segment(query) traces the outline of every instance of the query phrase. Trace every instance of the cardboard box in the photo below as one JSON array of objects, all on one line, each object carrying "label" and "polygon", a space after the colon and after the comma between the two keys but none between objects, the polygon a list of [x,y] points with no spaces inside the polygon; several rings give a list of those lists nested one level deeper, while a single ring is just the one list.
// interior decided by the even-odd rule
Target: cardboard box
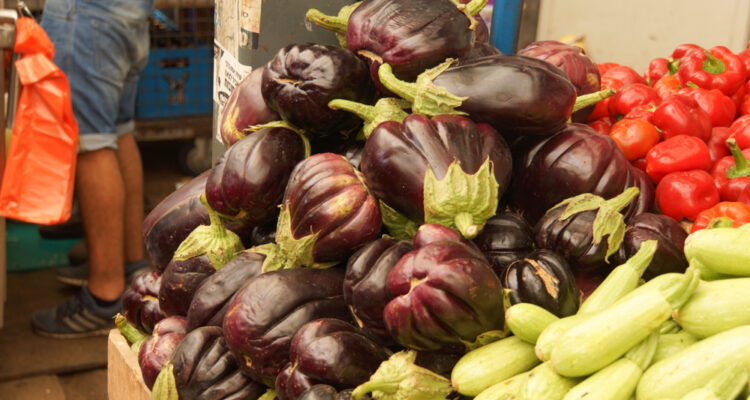
[{"label": "cardboard box", "polygon": [[116,328],[110,331],[108,343],[108,395],[110,400],[151,400],[151,392],[145,384],[142,377],[138,363],[137,356],[131,349],[127,341]]}]

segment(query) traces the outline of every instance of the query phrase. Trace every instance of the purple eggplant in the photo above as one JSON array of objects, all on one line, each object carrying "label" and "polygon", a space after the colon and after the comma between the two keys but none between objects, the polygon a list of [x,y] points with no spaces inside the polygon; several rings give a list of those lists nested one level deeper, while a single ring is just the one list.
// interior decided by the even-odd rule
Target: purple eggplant
[{"label": "purple eggplant", "polygon": [[[368,139],[362,155],[361,168],[369,187],[375,196],[390,209],[417,223],[437,223],[456,228],[466,237],[472,237],[480,232],[485,221],[496,213],[498,201],[508,186],[511,174],[512,163],[509,148],[497,131],[485,124],[476,124],[467,118],[449,115],[440,115],[430,119],[422,115],[412,114],[405,118],[403,122],[387,121],[380,124]],[[387,225],[388,216],[383,215]]]},{"label": "purple eggplant", "polygon": [[178,316],[170,316],[158,322],[155,326],[151,336],[147,339],[140,348],[138,355],[138,361],[144,381],[149,389],[153,388],[154,383],[163,366],[169,359],[177,346],[186,334],[186,321],[184,317]]},{"label": "purple eggplant", "polygon": [[173,260],[167,267],[162,277],[162,285],[161,285],[158,298],[161,308],[166,315],[172,316],[177,315],[182,316],[186,316],[194,295],[202,282],[216,271],[207,256],[203,255],[198,257],[193,257],[186,260]]},{"label": "purple eggplant", "polygon": [[362,125],[357,117],[346,112],[333,110],[327,106],[332,99],[343,99],[363,103],[369,103],[374,99],[375,91],[369,76],[369,72],[364,62],[348,49],[320,44],[306,43],[288,45],[280,50],[271,61],[266,64],[262,79],[262,95],[269,107],[278,112],[285,121],[313,136],[347,136]]},{"label": "purple eggplant", "polygon": [[239,141],[223,154],[212,169],[207,181],[205,190],[208,204],[225,218],[232,220],[239,224],[255,226],[271,219],[276,213],[289,177],[296,164],[309,155],[309,145],[304,137],[290,129],[282,127],[268,127],[255,132]]},{"label": "purple eggplant", "polygon": [[343,288],[344,298],[355,320],[361,329],[383,344],[388,345],[394,343],[385,325],[383,318],[383,310],[391,298],[386,289],[386,282],[388,274],[402,256],[414,248],[410,242],[393,238],[382,238],[369,243],[350,257],[347,266]]},{"label": "purple eggplant", "polygon": [[[549,138],[539,141],[527,147],[515,159],[513,183],[509,192],[509,201],[512,207],[521,212],[534,225],[545,212],[563,200],[584,193],[590,193],[609,199],[618,195],[627,188],[635,186],[640,188],[640,194],[623,213],[631,218],[637,213],[630,209],[644,210],[653,204],[653,187],[639,177],[612,139],[595,131],[586,125],[580,124],[569,124],[566,128]],[[641,189],[644,184],[648,189]]]},{"label": "purple eggplant", "polygon": [[229,147],[247,135],[246,130],[256,125],[260,125],[279,120],[280,116],[274,111],[268,107],[263,98],[261,90],[262,75],[264,70],[263,66],[255,69],[239,82],[231,94],[223,108],[220,116],[218,126],[221,139],[225,146]]},{"label": "purple eggplant", "polygon": [[508,266],[513,262],[521,259],[534,250],[534,234],[532,226],[528,223],[522,215],[511,211],[503,211],[488,220],[482,233],[476,237],[473,241],[485,255],[491,263],[493,270],[502,280]]},{"label": "purple eggplant", "polygon": [[[352,393],[353,389],[347,389],[339,392],[333,386],[322,384],[318,384],[311,387],[301,394],[298,400],[353,400]],[[359,400],[373,400],[368,394],[363,395]]]},{"label": "purple eggplant", "polygon": [[579,306],[579,294],[573,273],[565,259],[561,255],[549,250],[541,249],[532,252],[521,259],[510,264],[503,279],[503,287],[509,290],[508,295],[511,305],[523,302],[535,304],[547,310],[561,318],[575,314]]},{"label": "purple eggplant", "polygon": [[237,294],[230,304],[223,322],[223,330],[227,344],[239,362],[241,370],[250,377],[273,387],[277,375],[289,361],[289,351],[292,337],[303,324],[316,319],[327,318],[350,319],[350,314],[343,297],[343,271],[336,269],[318,269],[296,268],[264,273],[250,280]]},{"label": "purple eggplant", "polygon": [[403,256],[388,275],[387,288],[393,297],[384,310],[384,319],[389,332],[400,345],[418,350],[465,350],[466,343],[476,343],[483,333],[503,330],[504,312],[501,283],[483,256],[476,249],[457,241],[438,241],[426,245]]},{"label": "purple eggplant", "polygon": [[280,400],[297,400],[301,394],[315,384],[328,384],[339,390],[356,387],[369,379],[381,363],[389,357],[386,351],[370,339],[358,332],[356,328],[347,322],[328,318],[309,322],[302,326],[294,336],[290,348],[290,362],[278,376],[275,385],[277,395]]},{"label": "purple eggplant", "polygon": [[459,62],[464,63],[469,62],[467,61],[484,57],[497,55],[502,54],[499,49],[492,45],[486,42],[478,42],[473,46],[472,50],[463,57],[459,59]]},{"label": "purple eggplant", "polygon": [[187,318],[187,330],[191,331],[201,326],[221,326],[226,312],[233,297],[242,286],[251,279],[259,275],[262,271],[262,265],[265,257],[248,249],[239,253],[236,257],[203,281],[195,292],[186,314]]},{"label": "purple eggplant", "polygon": [[335,263],[345,259],[360,247],[377,238],[381,229],[381,215],[376,201],[365,185],[362,174],[351,165],[343,156],[331,153],[322,153],[311,156],[296,165],[286,188],[276,234],[276,243],[257,247],[253,250],[268,255],[263,270],[270,270],[327,263]]},{"label": "purple eggplant", "polygon": [[683,273],[688,266],[683,250],[685,240],[688,234],[677,221],[664,215],[651,213],[642,213],[629,220],[618,258],[623,262],[638,252],[642,243],[648,240],[657,240],[657,248],[652,259],[643,275],[646,280],[665,273]]},{"label": "purple eggplant", "polygon": [[[546,61],[562,69],[576,87],[577,95],[582,95],[596,92],[601,89],[601,82],[600,73],[598,67],[587,55],[584,49],[579,46],[571,45],[557,41],[551,40],[539,41],[531,43],[518,51],[518,55],[531,57]],[[593,110],[593,106],[589,106],[574,113],[572,116],[573,122],[585,122]]]},{"label": "purple eggplant", "polygon": [[156,323],[166,317],[160,308],[158,298],[161,285],[161,274],[157,271],[150,272],[137,275],[132,281],[124,293],[122,301],[122,310],[128,322],[138,329],[144,332],[151,333]]},{"label": "purple eggplant", "polygon": [[253,246],[258,246],[269,243],[273,242],[275,240],[276,228],[279,219],[275,219],[268,222],[264,224],[253,227],[250,237],[250,241]]}]

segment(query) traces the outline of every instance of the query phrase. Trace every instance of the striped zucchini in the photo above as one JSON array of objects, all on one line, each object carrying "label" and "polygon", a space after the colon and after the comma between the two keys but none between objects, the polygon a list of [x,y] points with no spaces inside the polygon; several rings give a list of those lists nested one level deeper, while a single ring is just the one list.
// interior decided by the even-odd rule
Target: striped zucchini
[{"label": "striped zucchini", "polygon": [[580,381],[576,379],[562,376],[557,373],[549,362],[545,362],[532,369],[521,392],[520,400],[562,400],[569,390]]},{"label": "striped zucchini", "polygon": [[674,317],[684,330],[689,332],[699,338],[704,338],[735,327],[750,324],[750,278],[735,278],[701,283],[687,303],[680,309],[675,312]]},{"label": "striped zucchini", "polygon": [[512,336],[478,348],[467,353],[458,360],[451,373],[451,382],[454,389],[461,394],[468,396],[475,396],[491,386],[530,369],[540,362],[534,353],[534,346],[514,336]]},{"label": "striped zucchini", "polygon": [[738,228],[725,227],[700,230],[690,234],[685,240],[684,251],[686,258],[690,264],[699,264],[700,268],[704,268],[717,273],[738,276],[750,276],[750,228],[750,224],[746,224]]},{"label": "striped zucchini", "polygon": [[656,352],[653,358],[654,363],[669,357],[674,354],[687,348],[691,345],[697,342],[697,337],[683,330],[675,333],[666,333],[660,335]]},{"label": "striped zucchini", "polygon": [[681,400],[700,400],[705,399],[728,400],[735,400],[747,384],[748,380],[748,371],[743,365],[736,364],[727,368],[709,381],[705,387],[693,390],[681,398]]},{"label": "striped zucchini", "polygon": [[520,399],[521,391],[530,372],[531,371],[526,371],[526,372],[519,374],[487,388],[474,398],[474,400],[516,400]]},{"label": "striped zucchini", "polygon": [[654,364],[645,371],[638,385],[636,392],[636,400],[656,400],[673,398],[678,399],[695,389],[706,386],[711,379],[722,372],[729,366],[739,363],[750,373],[750,324],[729,330],[704,339],[673,355]]},{"label": "striped zucchini", "polygon": [[506,325],[514,335],[531,344],[535,344],[542,331],[548,326],[559,319],[558,317],[540,306],[530,303],[518,303],[506,309],[505,317]]}]

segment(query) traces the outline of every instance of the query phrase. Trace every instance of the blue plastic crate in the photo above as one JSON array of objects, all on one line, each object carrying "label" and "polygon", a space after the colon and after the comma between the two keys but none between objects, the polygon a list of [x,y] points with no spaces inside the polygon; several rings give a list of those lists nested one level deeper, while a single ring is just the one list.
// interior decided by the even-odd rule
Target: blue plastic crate
[{"label": "blue plastic crate", "polygon": [[210,114],[213,112],[212,92],[213,78],[213,49],[209,46],[200,46],[187,48],[152,48],[149,55],[149,60],[139,80],[136,110],[136,119],[159,119]]}]

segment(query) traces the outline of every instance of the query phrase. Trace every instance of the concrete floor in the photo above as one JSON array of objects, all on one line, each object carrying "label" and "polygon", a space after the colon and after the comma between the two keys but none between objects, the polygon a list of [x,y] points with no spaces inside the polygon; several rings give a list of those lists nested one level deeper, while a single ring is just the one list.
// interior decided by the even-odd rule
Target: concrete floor
[{"label": "concrete floor", "polygon": [[[5,327],[0,330],[0,400],[29,399],[76,400],[107,399],[106,369],[107,355],[107,336],[73,340],[57,340],[44,338],[33,334],[28,317],[35,311],[55,305],[74,294],[75,290],[57,281],[53,269],[8,274],[8,297],[6,305]],[[177,147],[173,142],[141,143],[145,179],[144,184],[147,208],[154,206],[173,190],[176,184],[191,179],[181,173],[177,165]]]}]

